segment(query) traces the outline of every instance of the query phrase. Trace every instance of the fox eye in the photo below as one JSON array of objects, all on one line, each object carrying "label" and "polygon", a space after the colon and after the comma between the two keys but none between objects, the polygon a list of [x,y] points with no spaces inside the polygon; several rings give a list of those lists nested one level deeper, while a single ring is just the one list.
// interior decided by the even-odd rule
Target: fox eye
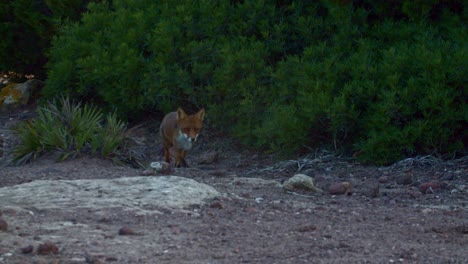
[{"label": "fox eye", "polygon": [[198,134],[200,130],[199,128],[183,128],[182,131],[183,133],[188,135],[192,132],[196,134]]}]

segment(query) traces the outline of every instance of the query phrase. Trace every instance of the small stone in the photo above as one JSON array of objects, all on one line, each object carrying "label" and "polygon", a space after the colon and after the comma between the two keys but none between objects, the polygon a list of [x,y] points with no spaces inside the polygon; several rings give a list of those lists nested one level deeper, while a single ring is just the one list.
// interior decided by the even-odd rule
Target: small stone
[{"label": "small stone", "polygon": [[420,191],[412,189],[413,190],[409,190],[408,193],[408,194],[410,197],[411,198],[415,199],[421,197],[422,195]]},{"label": "small stone", "polygon": [[146,169],[147,170],[143,170],[141,173],[142,176],[149,176],[156,175],[156,174],[154,170]]},{"label": "small stone", "polygon": [[100,223],[110,223],[111,221],[111,219],[107,217],[102,217],[97,221]]},{"label": "small stone", "polygon": [[401,175],[396,178],[396,180],[397,184],[402,185],[409,185],[413,183],[413,180],[411,175],[405,174],[403,175]]},{"label": "small stone", "polygon": [[381,176],[380,178],[379,176],[378,182],[382,184],[388,183],[389,181],[389,177],[387,176]]},{"label": "small stone", "polygon": [[419,189],[422,193],[427,194],[433,193],[434,190],[445,188],[447,184],[443,182],[437,181],[433,181],[429,182],[423,183],[419,185]]},{"label": "small stone", "polygon": [[317,226],[313,225],[314,224],[310,224],[308,225],[301,226],[296,230],[299,232],[311,232],[317,230]]},{"label": "small stone", "polygon": [[218,201],[216,201],[210,204],[210,208],[220,209],[224,209],[224,205],[220,202]]},{"label": "small stone", "polygon": [[58,254],[59,249],[58,248],[55,244],[49,241],[39,245],[37,249],[37,254],[42,255],[49,255],[54,254],[54,255]]},{"label": "small stone", "polygon": [[200,157],[198,161],[199,164],[212,164],[218,161],[219,157],[219,153],[216,151],[210,151],[203,153]]},{"label": "small stone", "polygon": [[34,249],[35,248],[31,245],[21,248],[21,253],[26,254],[32,253]]},{"label": "small stone", "polygon": [[368,184],[364,186],[363,187],[362,193],[366,196],[371,198],[375,198],[379,196],[380,191],[379,186],[378,184]]},{"label": "small stone", "polygon": [[158,172],[162,172],[166,171],[170,169],[170,164],[164,161],[160,161],[162,162],[152,162],[150,165],[151,168]]},{"label": "small stone", "polygon": [[8,228],[8,223],[4,219],[0,217],[0,231],[6,231]]},{"label": "small stone", "polygon": [[424,214],[432,214],[434,211],[434,209],[428,208],[424,208],[426,209],[423,209],[420,211]]},{"label": "small stone", "polygon": [[244,212],[249,213],[255,213],[257,210],[253,207],[248,207],[244,209]]},{"label": "small stone", "polygon": [[329,193],[334,195],[347,194],[349,195],[352,194],[351,189],[351,184],[348,182],[340,182],[342,183],[338,183],[332,184],[329,188]]},{"label": "small stone", "polygon": [[122,227],[119,231],[119,235],[136,235],[136,232],[132,229],[128,227]]},{"label": "small stone", "polygon": [[105,262],[103,258],[103,256],[99,255],[100,256],[89,255],[85,257],[85,261],[86,263],[97,264],[104,264]]},{"label": "small stone", "polygon": [[241,197],[246,198],[251,198],[251,193],[247,192],[244,192],[240,194]]}]

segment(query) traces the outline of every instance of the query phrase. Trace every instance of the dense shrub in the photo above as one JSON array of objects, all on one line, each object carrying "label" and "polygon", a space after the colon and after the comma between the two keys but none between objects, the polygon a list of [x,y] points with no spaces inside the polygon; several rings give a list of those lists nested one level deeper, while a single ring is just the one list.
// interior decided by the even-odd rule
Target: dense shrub
[{"label": "dense shrub", "polygon": [[48,78],[44,93],[47,98],[64,93],[76,99],[94,101],[127,118],[137,117],[144,110],[166,112],[181,106],[191,111],[206,106],[213,126],[228,130],[248,144],[268,150],[290,152],[325,145],[347,153],[360,152],[359,158],[363,161],[384,164],[409,155],[454,153],[465,149],[463,139],[467,116],[465,88],[467,63],[466,13],[462,1],[411,1],[407,0],[383,1],[230,1],[140,1],[116,0],[109,3],[92,3],[79,23],[68,23],[53,42],[48,67]]}]

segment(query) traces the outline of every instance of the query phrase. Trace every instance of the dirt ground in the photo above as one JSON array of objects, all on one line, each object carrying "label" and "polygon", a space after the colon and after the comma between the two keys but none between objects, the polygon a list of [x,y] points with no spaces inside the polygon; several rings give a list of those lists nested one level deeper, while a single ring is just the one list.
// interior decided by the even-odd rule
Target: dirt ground
[{"label": "dirt ground", "polygon": [[[278,160],[270,156],[246,149],[232,140],[210,132],[207,128],[187,160],[192,167],[174,170],[169,174],[186,177],[210,185],[224,195],[209,201],[204,205],[182,210],[164,210],[159,214],[136,215],[122,208],[111,208],[97,211],[78,209],[71,214],[55,210],[33,210],[29,213],[0,209],[4,221],[20,217],[29,224],[24,226],[10,226],[4,231],[0,230],[0,263],[402,263],[468,263],[468,163],[466,158],[442,162],[431,157],[421,157],[405,160],[388,167],[367,166],[323,152],[291,160]],[[115,165],[109,161],[91,157],[83,157],[58,163],[49,157],[43,157],[33,163],[16,167],[0,167],[0,188],[42,179],[105,179],[146,174],[143,169]],[[157,134],[158,120],[149,120],[142,124],[141,135],[147,149],[147,155],[154,161],[161,160]],[[300,190],[288,192],[277,186],[297,173],[309,175],[324,192],[316,193]],[[334,195],[329,192],[330,184],[348,181],[353,186],[349,195]],[[0,130],[16,120],[28,118],[29,112],[1,115]],[[36,246],[49,240],[59,251],[48,255],[38,254]],[[218,154],[217,161],[199,165],[198,158],[211,151]],[[2,245],[1,238],[7,233],[18,238],[14,244]],[[47,223],[64,222],[69,228],[47,228]],[[90,233],[76,232],[78,226],[85,226]],[[422,185],[431,187],[421,192]],[[128,232],[118,233],[125,227]]]}]

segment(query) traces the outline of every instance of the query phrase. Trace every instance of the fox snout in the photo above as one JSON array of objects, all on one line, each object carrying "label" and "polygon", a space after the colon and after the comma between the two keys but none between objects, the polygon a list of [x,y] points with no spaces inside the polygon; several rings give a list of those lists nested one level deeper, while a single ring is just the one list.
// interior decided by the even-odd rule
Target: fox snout
[{"label": "fox snout", "polygon": [[187,139],[188,140],[191,142],[195,142],[197,140],[198,136],[198,134],[197,134],[193,136],[188,136]]}]

